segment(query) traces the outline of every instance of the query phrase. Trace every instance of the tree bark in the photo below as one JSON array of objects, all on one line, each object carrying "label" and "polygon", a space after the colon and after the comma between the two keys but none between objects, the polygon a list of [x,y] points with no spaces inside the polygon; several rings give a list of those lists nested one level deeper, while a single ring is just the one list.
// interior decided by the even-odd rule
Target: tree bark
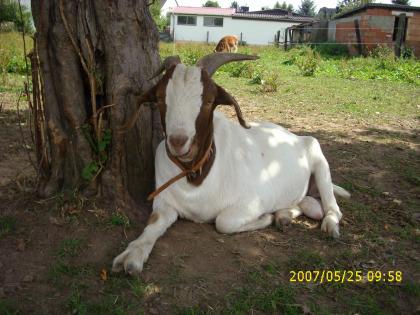
[{"label": "tree bark", "polygon": [[[160,64],[157,29],[149,12],[147,1],[121,0],[79,0],[75,1],[59,0],[33,0],[32,9],[36,30],[35,40],[40,64],[40,75],[42,83],[42,95],[47,132],[48,170],[38,186],[39,194],[46,197],[65,189],[84,191],[89,194],[99,194],[115,202],[118,207],[131,206],[133,201],[141,202],[154,187],[154,152],[162,136],[158,112],[154,106],[143,105],[139,120],[133,129],[123,134],[117,131],[136,109],[138,96],[153,84],[149,79]],[[88,165],[96,165],[97,169],[88,180],[82,174]],[[102,143],[109,132],[111,136],[111,143]]]}]

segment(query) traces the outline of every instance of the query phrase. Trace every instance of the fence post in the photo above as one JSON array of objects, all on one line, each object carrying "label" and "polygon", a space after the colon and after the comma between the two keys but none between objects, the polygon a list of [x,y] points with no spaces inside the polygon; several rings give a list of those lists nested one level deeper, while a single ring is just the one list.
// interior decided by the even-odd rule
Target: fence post
[{"label": "fence post", "polygon": [[207,36],[206,41],[208,45],[209,43],[209,31],[207,31]]},{"label": "fence post", "polygon": [[399,15],[399,19],[398,23],[397,30],[395,45],[395,55],[398,57],[402,56],[401,55],[401,48],[404,42],[404,37],[407,21],[406,14],[403,13]]},{"label": "fence post", "polygon": [[292,29],[288,29],[290,40],[290,48],[294,47],[293,46],[293,31]]},{"label": "fence post", "polygon": [[288,28],[286,28],[285,31],[284,47],[285,52],[287,49],[288,34]]},{"label": "fence post", "polygon": [[361,36],[359,26],[359,22],[356,18],[354,21],[356,37],[357,41],[357,47],[359,55],[362,55],[363,49],[362,50]]},{"label": "fence post", "polygon": [[243,34],[241,31],[240,36],[240,45],[244,44],[243,43]]}]

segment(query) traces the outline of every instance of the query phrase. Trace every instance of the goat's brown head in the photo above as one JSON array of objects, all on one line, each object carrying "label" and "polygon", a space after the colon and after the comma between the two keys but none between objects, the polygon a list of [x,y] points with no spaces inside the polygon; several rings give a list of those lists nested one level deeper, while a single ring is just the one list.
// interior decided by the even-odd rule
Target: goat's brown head
[{"label": "goat's brown head", "polygon": [[[166,136],[166,145],[171,154],[183,163],[188,163],[195,160],[207,148],[211,141],[213,133],[213,112],[217,105],[230,105],[234,107],[239,122],[243,127],[247,128],[238,104],[231,95],[213,81],[211,77],[218,68],[227,62],[246,60],[256,60],[257,56],[228,53],[217,53],[208,55],[199,60],[195,66],[187,66],[183,64],[178,56],[167,57],[155,76],[165,71],[163,77],[148,91],[141,96],[140,103],[151,102],[156,102],[160,111],[162,125]],[[127,125],[129,129],[134,124],[137,114]]]}]

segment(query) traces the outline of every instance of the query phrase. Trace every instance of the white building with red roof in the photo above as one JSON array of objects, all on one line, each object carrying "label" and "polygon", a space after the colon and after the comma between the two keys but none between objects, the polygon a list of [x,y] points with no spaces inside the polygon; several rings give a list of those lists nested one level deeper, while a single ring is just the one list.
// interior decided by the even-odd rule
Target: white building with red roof
[{"label": "white building with red roof", "polygon": [[286,28],[306,22],[311,22],[315,20],[311,17],[303,16],[280,9],[268,10],[249,12],[243,10],[238,12],[233,8],[193,7],[178,6],[169,9],[170,21],[170,30],[172,38],[176,41],[207,42],[218,42],[223,36],[230,35],[236,35],[239,39],[248,44],[257,45],[267,45],[274,42],[275,35],[280,31],[280,42],[284,40],[284,36]]}]

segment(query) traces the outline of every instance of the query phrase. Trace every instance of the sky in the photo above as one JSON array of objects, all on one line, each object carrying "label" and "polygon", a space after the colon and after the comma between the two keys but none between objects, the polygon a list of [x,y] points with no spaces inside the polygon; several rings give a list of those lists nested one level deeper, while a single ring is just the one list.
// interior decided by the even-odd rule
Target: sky
[{"label": "sky", "polygon": [[[267,6],[271,8],[274,6],[277,0],[236,0],[239,6],[249,6],[251,11],[260,10],[262,7]],[[338,0],[314,0],[316,7],[316,13],[321,7],[335,8],[337,4]],[[179,6],[191,6],[195,7],[202,6],[207,0],[177,0]],[[176,5],[175,0],[167,0],[163,8],[164,13],[166,13],[169,7],[175,7]],[[234,0],[217,0],[221,7],[229,7]],[[286,3],[291,3],[296,10],[299,6],[302,0],[287,0]],[[412,6],[420,6],[420,0],[411,0],[410,2]],[[391,0],[377,0],[376,3],[391,3]],[[278,0],[281,5],[284,0]]]}]

